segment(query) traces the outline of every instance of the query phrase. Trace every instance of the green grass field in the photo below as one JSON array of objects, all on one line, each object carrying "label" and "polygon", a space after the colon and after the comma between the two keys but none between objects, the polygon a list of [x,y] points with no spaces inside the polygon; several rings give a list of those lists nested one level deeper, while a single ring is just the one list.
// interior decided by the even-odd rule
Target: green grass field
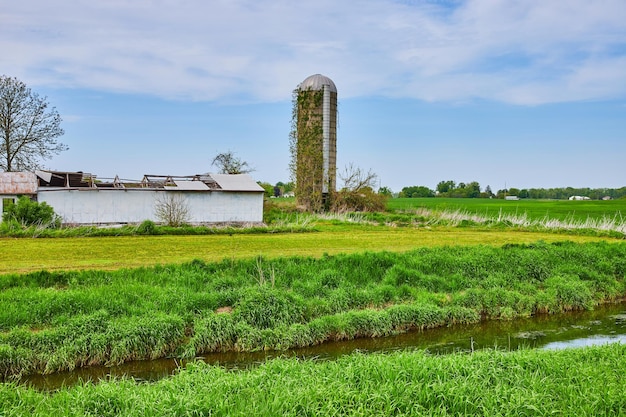
[{"label": "green grass field", "polygon": [[447,227],[429,228],[392,227],[353,225],[322,226],[318,232],[298,233],[183,236],[134,236],[36,239],[28,238],[0,238],[0,274],[29,272],[43,270],[105,269],[110,270],[159,264],[188,262],[194,259],[209,261],[261,257],[313,256],[318,257],[324,254],[351,253],[367,251],[406,251],[421,247],[486,244],[491,245],[501,245],[509,243],[551,242],[569,240],[577,242],[586,242],[603,240],[616,241],[610,238],[501,229],[497,230]]},{"label": "green grass field", "polygon": [[[404,331],[488,319],[512,319],[537,313],[591,308],[598,303],[623,299],[626,294],[626,249],[622,235],[472,223],[461,226],[407,222],[403,214],[397,224],[387,222],[395,213],[364,217],[381,220],[351,224],[349,218],[313,220],[314,228],[298,233],[279,233],[39,238],[0,238],[0,377],[68,370],[78,367],[168,356],[191,358],[204,352],[228,350],[283,349],[358,337],[377,337]],[[111,381],[96,385],[87,383],[48,394],[9,383],[0,383],[0,416],[115,415],[137,416],[216,415],[355,415],[626,415],[624,346],[618,345],[558,352],[524,351],[507,353],[494,351],[438,357],[419,352],[405,352],[388,355],[352,355],[330,363],[278,359],[254,369],[234,372],[198,364],[158,383],[137,383],[131,380]],[[623,209],[624,202],[569,202],[407,199],[389,201],[391,210],[414,210],[419,206],[431,210],[499,213],[502,206],[518,216],[523,203],[539,217],[558,211],[566,221],[573,216],[617,216]]]},{"label": "green grass field", "polygon": [[584,221],[589,218],[598,219],[606,217],[626,220],[626,199],[612,200],[605,201],[599,200],[571,201],[567,200],[528,200],[524,199],[511,201],[499,199],[419,198],[395,198],[388,201],[388,209],[393,211],[412,210],[419,208],[441,211],[455,211],[459,210],[493,218],[502,213],[517,216],[525,215],[534,220],[542,220],[546,218],[561,220],[565,221],[569,220]]}]

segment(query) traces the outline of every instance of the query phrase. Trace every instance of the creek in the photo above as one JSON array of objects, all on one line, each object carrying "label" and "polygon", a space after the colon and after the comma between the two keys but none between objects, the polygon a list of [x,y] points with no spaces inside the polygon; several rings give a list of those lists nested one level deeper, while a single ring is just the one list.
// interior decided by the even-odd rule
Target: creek
[{"label": "creek", "polygon": [[[489,348],[515,350],[522,348],[559,349],[611,343],[626,343],[626,303],[602,305],[591,311],[580,311],[550,315],[541,315],[510,321],[485,321],[471,325],[462,325],[410,332],[388,337],[360,339],[327,343],[311,347],[278,352],[274,351],[245,353],[233,352],[207,354],[195,359],[234,370],[244,369],[277,357],[294,357],[313,360],[329,360],[358,351],[367,353],[414,349],[422,349],[433,354],[444,354]],[[174,374],[186,362],[174,359],[161,359],[150,361],[137,361],[111,367],[98,366],[81,368],[70,372],[62,372],[46,375],[31,375],[23,378],[21,382],[40,390],[54,390],[84,381],[96,381],[114,378],[130,377],[138,381],[154,381]]]}]

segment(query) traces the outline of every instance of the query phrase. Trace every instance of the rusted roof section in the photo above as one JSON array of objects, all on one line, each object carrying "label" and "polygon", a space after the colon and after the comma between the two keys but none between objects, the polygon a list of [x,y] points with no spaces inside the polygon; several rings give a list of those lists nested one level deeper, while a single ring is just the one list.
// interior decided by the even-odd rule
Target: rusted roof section
[{"label": "rusted roof section", "polygon": [[9,195],[33,195],[37,193],[38,184],[36,174],[29,172],[2,172],[0,175],[0,194]]}]

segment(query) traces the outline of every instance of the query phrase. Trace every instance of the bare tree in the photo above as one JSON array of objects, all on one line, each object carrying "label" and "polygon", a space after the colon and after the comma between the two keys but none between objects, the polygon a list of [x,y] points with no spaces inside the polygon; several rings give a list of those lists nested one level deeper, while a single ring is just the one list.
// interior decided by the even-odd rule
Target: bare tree
[{"label": "bare tree", "polygon": [[235,156],[235,153],[229,150],[229,151],[221,153],[215,156],[211,164],[212,165],[218,167],[219,173],[226,174],[246,174],[255,170],[250,167],[248,163]]},{"label": "bare tree", "polygon": [[51,156],[69,148],[56,140],[65,133],[60,126],[61,117],[54,107],[50,108],[46,98],[41,98],[30,90],[25,84],[16,78],[12,78],[2,75],[0,79],[0,168],[6,171],[33,170],[40,166],[40,161],[53,157]]},{"label": "bare tree", "polygon": [[366,188],[373,189],[375,188],[378,177],[371,169],[366,172],[350,163],[344,170],[344,172],[339,174],[340,179],[342,180],[344,184],[343,189],[350,191],[359,191]]},{"label": "bare tree", "polygon": [[189,209],[187,202],[183,196],[179,194],[166,191],[157,197],[155,201],[155,215],[157,219],[168,226],[179,227],[188,223],[190,218]]}]

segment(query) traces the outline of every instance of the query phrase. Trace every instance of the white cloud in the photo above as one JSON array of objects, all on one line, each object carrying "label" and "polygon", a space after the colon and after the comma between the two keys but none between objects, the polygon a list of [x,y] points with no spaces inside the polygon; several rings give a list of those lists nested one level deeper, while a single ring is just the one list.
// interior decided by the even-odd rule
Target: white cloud
[{"label": "white cloud", "polygon": [[183,100],[250,101],[288,100],[292,89],[309,74],[320,72],[334,79],[343,97],[371,95],[404,96],[428,100],[460,100],[482,98],[521,104],[532,104],[576,100],[623,98],[626,94],[626,3],[621,0],[594,2],[575,0],[566,2],[531,0],[473,0],[453,2],[356,0],[348,3],[325,0],[293,2],[288,0],[224,1],[119,0],[103,2],[68,0],[60,2],[33,0],[26,2],[12,2],[0,11],[0,48],[9,52],[0,57],[0,66],[7,75],[16,76],[33,86],[41,84],[147,94]]}]

